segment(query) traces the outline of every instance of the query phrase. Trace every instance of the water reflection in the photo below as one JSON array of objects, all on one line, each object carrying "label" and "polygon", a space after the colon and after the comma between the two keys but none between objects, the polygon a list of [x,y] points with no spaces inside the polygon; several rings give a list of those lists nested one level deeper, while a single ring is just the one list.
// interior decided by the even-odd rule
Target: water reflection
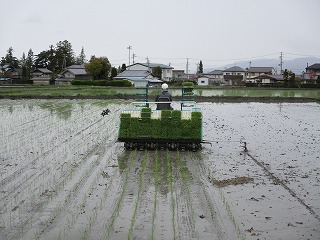
[{"label": "water reflection", "polygon": [[38,105],[42,109],[48,110],[49,111],[51,115],[57,115],[60,119],[67,120],[71,117],[73,109],[73,104],[70,102],[44,102]]},{"label": "water reflection", "polygon": [[[229,89],[194,89],[194,94],[197,96],[209,97],[214,96],[218,96],[241,97],[295,97],[300,98],[298,97],[311,98],[320,98],[320,90],[314,89],[274,89],[276,90],[270,89],[264,89],[232,88]],[[181,96],[181,89],[169,89],[173,96]]]}]

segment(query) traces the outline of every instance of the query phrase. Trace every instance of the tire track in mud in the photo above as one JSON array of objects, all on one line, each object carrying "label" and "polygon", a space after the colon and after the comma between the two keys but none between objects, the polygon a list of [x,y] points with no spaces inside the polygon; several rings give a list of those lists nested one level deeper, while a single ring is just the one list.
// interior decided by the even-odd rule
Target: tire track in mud
[{"label": "tire track in mud", "polygon": [[123,181],[121,185],[118,190],[115,201],[111,202],[111,208],[108,208],[111,210],[110,217],[104,223],[101,234],[96,237],[99,239],[122,239],[117,235],[127,236],[129,227],[127,227],[131,225],[131,220],[130,216],[132,216],[134,210],[133,205],[134,207],[135,188],[127,185],[132,185],[136,184],[136,181],[131,179],[137,169],[133,169],[137,161],[138,151],[133,151],[128,157],[128,159],[123,159],[124,162],[129,161],[125,165],[124,173],[122,173]]},{"label": "tire track in mud", "polygon": [[199,239],[243,239],[244,237],[239,228],[239,224],[235,220],[221,191],[211,184],[208,180],[208,171],[201,157],[201,152],[194,153],[192,152],[183,153],[183,159],[190,174],[192,179],[190,187],[193,196],[194,207],[194,211],[198,213],[195,223],[195,227],[199,234]]},{"label": "tire track in mud", "polygon": [[306,204],[304,200],[299,197],[296,192],[289,187],[286,183],[279,178],[275,176],[276,175],[272,173],[264,163],[258,160],[253,156],[249,153],[246,153],[246,155],[250,157],[258,166],[262,168],[265,173],[273,180],[274,180],[275,184],[279,184],[281,186],[287,191],[289,192],[292,197],[293,197],[303,206],[320,222],[320,217],[310,206]]},{"label": "tire track in mud", "polygon": [[171,157],[172,173],[174,181],[174,188],[172,189],[172,193],[174,190],[175,199],[174,203],[176,206],[176,211],[175,216],[177,228],[177,239],[192,239],[199,238],[199,234],[196,229],[195,224],[196,221],[194,209],[194,204],[190,190],[190,184],[192,184],[192,177],[186,166],[184,161],[181,156],[181,153],[179,151],[170,154],[174,156]]}]

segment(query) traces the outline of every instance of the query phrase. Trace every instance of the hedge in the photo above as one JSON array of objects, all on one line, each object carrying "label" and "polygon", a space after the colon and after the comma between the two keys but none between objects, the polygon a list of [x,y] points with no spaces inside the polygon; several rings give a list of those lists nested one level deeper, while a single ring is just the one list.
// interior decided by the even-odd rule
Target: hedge
[{"label": "hedge", "polygon": [[72,80],[71,83],[73,85],[81,85],[98,86],[107,86],[124,87],[131,87],[132,85],[130,81],[126,80]]},{"label": "hedge", "polygon": [[201,142],[202,138],[202,112],[191,112],[191,119],[181,119],[181,110],[162,110],[160,119],[151,119],[151,108],[143,108],[141,111],[141,118],[132,118],[130,114],[126,113],[122,113],[120,117],[120,126],[118,140],[121,141],[133,141],[141,139],[146,139],[149,141],[164,141],[168,142],[173,141]]}]

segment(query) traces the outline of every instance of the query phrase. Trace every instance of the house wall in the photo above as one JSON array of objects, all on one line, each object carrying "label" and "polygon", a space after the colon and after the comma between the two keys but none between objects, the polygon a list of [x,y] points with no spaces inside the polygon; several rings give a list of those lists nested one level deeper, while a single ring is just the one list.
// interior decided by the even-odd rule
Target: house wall
[{"label": "house wall", "polygon": [[217,79],[222,80],[223,78],[223,74],[204,74],[206,78],[207,77],[211,79]]},{"label": "house wall", "polygon": [[172,69],[162,69],[162,80],[167,81],[172,81],[173,76]]},{"label": "house wall", "polygon": [[246,80],[246,76],[245,72],[223,72],[223,77],[227,85],[234,85],[236,82]]},{"label": "house wall", "polygon": [[67,78],[74,79],[75,77],[75,75],[68,71],[64,73],[64,77]]},{"label": "house wall", "polygon": [[[136,64],[131,66],[130,66],[126,69],[129,70],[142,70],[147,71],[148,69],[148,67],[138,64]],[[151,67],[150,70],[151,72]]]},{"label": "house wall", "polygon": [[317,69],[313,70],[307,69],[305,75],[304,73],[304,78],[306,79],[315,80],[319,77],[317,76],[320,76],[320,69]]},{"label": "house wall", "polygon": [[49,85],[50,83],[50,79],[32,79],[34,85]]},{"label": "house wall", "polygon": [[203,77],[197,79],[199,80],[197,81],[199,86],[208,86],[209,84],[209,78]]}]

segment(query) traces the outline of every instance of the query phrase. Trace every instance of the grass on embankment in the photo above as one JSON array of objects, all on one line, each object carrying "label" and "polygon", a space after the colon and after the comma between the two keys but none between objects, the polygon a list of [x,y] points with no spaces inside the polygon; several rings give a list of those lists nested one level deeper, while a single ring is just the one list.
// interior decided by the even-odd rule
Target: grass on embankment
[{"label": "grass on embankment", "polygon": [[[0,98],[44,98],[42,99],[51,98],[86,98],[119,99],[131,99],[142,98],[137,96],[138,90],[132,87],[121,87],[99,86],[85,86],[63,85],[0,85]],[[196,94],[192,97],[197,101],[233,101],[237,102],[248,101],[282,101],[295,102],[316,101],[320,101],[320,89],[277,89],[234,87],[228,87],[224,88],[218,87],[201,87],[199,86],[195,88]],[[170,89],[175,93],[173,97],[175,101],[181,100],[180,87],[171,87]],[[157,93],[161,91],[161,88],[150,88],[148,93],[150,101],[152,101]],[[205,97],[201,95],[202,90],[209,91],[213,91],[212,96]],[[274,96],[273,91],[280,93],[280,96]],[[299,97],[295,97],[292,92],[298,92]]]}]

